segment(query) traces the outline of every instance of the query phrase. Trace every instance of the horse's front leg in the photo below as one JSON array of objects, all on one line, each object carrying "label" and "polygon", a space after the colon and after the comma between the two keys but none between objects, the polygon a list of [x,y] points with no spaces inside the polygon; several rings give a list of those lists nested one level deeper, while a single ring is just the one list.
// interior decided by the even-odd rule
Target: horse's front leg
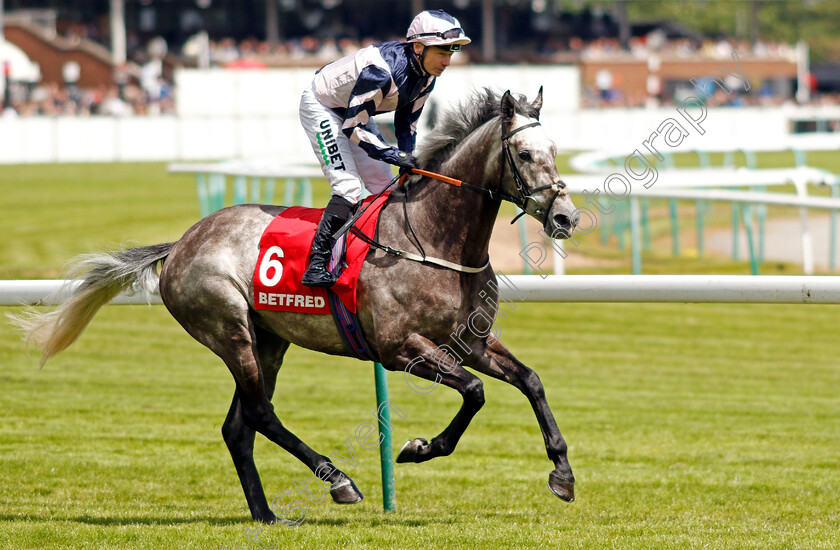
[{"label": "horse's front leg", "polygon": [[[401,449],[396,462],[423,462],[439,456],[445,456],[451,454],[473,417],[484,404],[484,393],[482,381],[459,365],[445,365],[442,369],[436,359],[440,355],[438,346],[428,339],[417,334],[412,334],[401,347],[394,360],[384,364],[386,369],[403,371],[410,386],[419,393],[429,393],[440,383],[457,390],[463,396],[463,404],[448,426],[430,442],[420,437],[410,441]],[[429,380],[432,384],[422,382],[418,379]]]},{"label": "horse's front leg", "polygon": [[529,400],[538,420],[545,443],[548,458],[555,464],[555,468],[549,476],[549,488],[557,496],[566,501],[574,501],[574,477],[567,458],[567,445],[560,432],[546,400],[544,388],[537,374],[518,360],[498,339],[488,344],[483,355],[468,365],[478,371],[507,382],[518,388]]}]

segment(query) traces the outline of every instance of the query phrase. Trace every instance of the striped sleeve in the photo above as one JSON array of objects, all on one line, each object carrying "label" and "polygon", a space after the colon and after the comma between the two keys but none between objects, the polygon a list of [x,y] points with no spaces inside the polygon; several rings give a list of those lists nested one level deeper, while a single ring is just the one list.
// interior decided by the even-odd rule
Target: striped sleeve
[{"label": "striped sleeve", "polygon": [[410,153],[414,150],[416,139],[416,127],[423,108],[430,94],[434,87],[435,79],[432,77],[429,84],[423,90],[415,101],[396,111],[394,117],[394,125],[399,149]]},{"label": "striped sleeve", "polygon": [[394,148],[386,143],[381,135],[365,127],[377,110],[392,83],[391,75],[385,68],[375,65],[368,65],[362,70],[350,95],[348,107],[345,113],[342,130],[352,142],[357,144],[371,157],[378,160],[386,160],[397,152],[390,151]]}]

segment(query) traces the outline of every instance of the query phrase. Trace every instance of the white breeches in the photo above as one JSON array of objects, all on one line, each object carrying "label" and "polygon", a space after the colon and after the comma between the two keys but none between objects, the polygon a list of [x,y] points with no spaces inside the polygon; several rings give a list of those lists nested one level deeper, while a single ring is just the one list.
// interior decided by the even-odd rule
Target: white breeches
[{"label": "white breeches", "polygon": [[[318,101],[309,87],[302,94],[300,105],[300,120],[327,179],[332,188],[332,194],[340,196],[354,204],[359,201],[364,187],[372,194],[377,194],[391,181],[394,175],[390,165],[384,162],[372,159],[359,146],[355,144],[341,131],[342,119]],[[366,126],[370,128],[376,128],[375,122],[371,119]]]}]

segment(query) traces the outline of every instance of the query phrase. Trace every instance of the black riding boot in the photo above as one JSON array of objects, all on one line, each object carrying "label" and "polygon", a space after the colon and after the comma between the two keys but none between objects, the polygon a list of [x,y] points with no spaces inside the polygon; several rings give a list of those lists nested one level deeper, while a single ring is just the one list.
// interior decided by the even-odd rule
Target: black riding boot
[{"label": "black riding boot", "polygon": [[334,239],[334,235],[346,222],[354,205],[340,196],[332,195],[320,221],[312,244],[308,266],[302,278],[302,284],[311,287],[331,287],[336,281],[337,277],[330,272],[329,265]]}]

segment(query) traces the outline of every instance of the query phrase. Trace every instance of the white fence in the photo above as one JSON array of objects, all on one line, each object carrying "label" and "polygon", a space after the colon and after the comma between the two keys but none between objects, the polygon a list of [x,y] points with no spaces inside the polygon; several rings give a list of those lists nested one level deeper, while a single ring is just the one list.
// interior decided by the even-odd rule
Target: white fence
[{"label": "white fence", "polygon": [[143,161],[208,160],[258,156],[299,158],[303,151],[308,157],[312,155],[301,129],[299,140],[289,138],[288,131],[297,132],[299,124],[297,120],[254,118],[205,118],[160,116],[109,118],[49,117],[0,119],[0,164],[56,163],[71,162],[128,162]]},{"label": "white fence", "polygon": [[[779,303],[840,304],[840,277],[798,276],[684,275],[552,275],[544,277],[532,275],[499,276],[500,299],[518,302],[667,302],[690,303]],[[0,305],[50,305],[71,288],[75,281],[49,280],[0,281]],[[148,304],[146,297],[139,295],[120,295],[111,304]],[[152,295],[150,303],[161,304],[160,296]]]},{"label": "white fence", "polygon": [[[314,158],[296,114],[287,116],[228,116],[212,117],[176,116],[105,118],[54,117],[0,118],[0,164],[78,162],[179,161],[218,160],[237,158],[269,158],[295,160]],[[819,149],[840,150],[840,133],[790,134],[788,130],[793,120],[806,115],[798,109],[787,110],[752,108],[728,109],[709,109],[704,125],[706,134],[690,134],[678,148],[662,147],[662,152],[697,150],[752,150]],[[561,150],[609,149],[630,156],[666,119],[674,117],[674,111],[665,109],[609,110],[582,109],[542,115],[541,119]],[[840,118],[840,109],[826,107],[822,116]],[[807,117],[813,114],[813,109],[807,109]]]},{"label": "white fence", "polygon": [[[315,68],[308,67],[283,69],[234,71],[222,69],[197,70],[193,69],[181,69],[176,72],[177,111],[180,115],[190,117],[292,117],[296,121],[301,92],[309,86],[315,73]],[[581,94],[579,69],[566,65],[544,66],[456,66],[449,67],[444,75],[436,80],[434,91],[427,106],[436,103],[442,107],[463,101],[472,90],[488,87],[499,90],[510,90],[534,98],[541,85],[545,90],[544,113],[567,112],[579,108]]]}]

